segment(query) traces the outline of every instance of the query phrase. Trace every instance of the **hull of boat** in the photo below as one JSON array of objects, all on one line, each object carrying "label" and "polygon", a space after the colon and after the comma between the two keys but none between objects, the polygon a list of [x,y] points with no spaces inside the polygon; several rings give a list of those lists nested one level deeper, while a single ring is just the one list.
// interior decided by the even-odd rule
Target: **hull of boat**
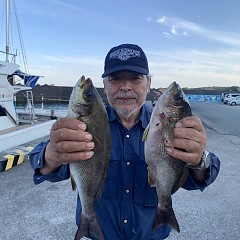
[{"label": "hull of boat", "polygon": [[5,151],[14,147],[16,147],[25,143],[27,143],[37,139],[40,138],[47,136],[50,134],[50,130],[53,124],[56,120],[51,120],[38,124],[30,125],[26,125],[19,127],[10,128],[4,131],[0,131],[0,152]]}]

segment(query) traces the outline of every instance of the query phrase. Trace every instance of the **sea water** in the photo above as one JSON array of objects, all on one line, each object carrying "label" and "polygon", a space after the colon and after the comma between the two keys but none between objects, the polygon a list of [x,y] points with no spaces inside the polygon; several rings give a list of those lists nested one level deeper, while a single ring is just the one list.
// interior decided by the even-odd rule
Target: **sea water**
[{"label": "sea water", "polygon": [[[68,102],[56,102],[50,103],[46,102],[44,103],[35,103],[34,106],[35,109],[39,109],[52,110],[67,110],[68,108]],[[27,107],[26,104],[21,103],[17,103],[16,106],[16,108],[21,109],[23,109]]]}]

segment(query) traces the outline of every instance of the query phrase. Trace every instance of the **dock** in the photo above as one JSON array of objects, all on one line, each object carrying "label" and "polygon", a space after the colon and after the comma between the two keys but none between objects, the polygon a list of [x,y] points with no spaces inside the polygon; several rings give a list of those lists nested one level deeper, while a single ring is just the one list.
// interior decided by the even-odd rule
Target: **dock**
[{"label": "dock", "polygon": [[32,141],[26,143],[0,152],[0,172],[3,172],[8,170],[20,164],[21,164],[29,159],[29,154],[36,144],[40,143],[39,142],[47,140],[49,137],[49,135],[46,136]]}]

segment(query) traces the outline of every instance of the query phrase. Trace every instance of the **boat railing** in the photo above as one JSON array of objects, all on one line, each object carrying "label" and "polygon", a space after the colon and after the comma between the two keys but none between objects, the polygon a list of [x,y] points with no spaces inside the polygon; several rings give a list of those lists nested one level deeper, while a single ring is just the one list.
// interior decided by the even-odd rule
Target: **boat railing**
[{"label": "boat railing", "polygon": [[37,117],[35,113],[34,106],[33,95],[32,91],[26,91],[24,94],[25,98],[26,96],[27,101],[26,108],[28,115],[28,119],[19,119],[18,117],[18,123],[22,122],[21,123],[25,122],[25,123],[27,122],[31,124],[35,124],[37,121]]},{"label": "boat railing", "polygon": [[[0,53],[4,54],[6,56],[7,55],[8,56],[12,56],[12,62],[11,60],[10,62],[15,63],[17,55],[17,54],[12,53],[4,51],[1,51],[0,49]],[[6,61],[8,62],[10,61],[9,60]],[[9,58],[5,58],[7,59]]]}]

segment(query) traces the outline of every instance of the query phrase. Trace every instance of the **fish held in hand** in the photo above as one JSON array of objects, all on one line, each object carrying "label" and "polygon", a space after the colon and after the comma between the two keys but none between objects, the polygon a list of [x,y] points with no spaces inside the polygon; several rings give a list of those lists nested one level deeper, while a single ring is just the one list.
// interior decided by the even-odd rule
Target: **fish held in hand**
[{"label": "fish held in hand", "polygon": [[154,107],[149,124],[144,133],[143,139],[145,142],[145,157],[148,168],[149,183],[152,187],[156,187],[158,198],[158,205],[153,225],[153,231],[162,225],[169,225],[178,232],[181,232],[172,206],[172,200],[171,195],[181,187],[187,178],[188,174],[187,164],[179,159],[175,159],[166,152],[164,142],[167,141],[172,145],[173,139],[173,129],[176,122],[185,117],[192,115],[191,108],[188,100],[179,85],[174,81],[164,92],[159,98]]},{"label": "fish held in hand", "polygon": [[103,190],[104,182],[108,168],[110,156],[110,128],[107,113],[105,107],[101,98],[93,84],[91,79],[82,76],[78,81],[72,91],[70,98],[67,117],[71,118],[75,118],[86,123],[88,132],[92,134],[95,145],[93,157],[87,160],[70,163],[70,170],[73,189],[77,188],[81,202],[82,207],[82,211],[78,228],[75,238],[75,240],[80,240],[83,236],[100,240],[104,240],[104,235],[97,218],[94,206],[95,202],[99,199]]}]

